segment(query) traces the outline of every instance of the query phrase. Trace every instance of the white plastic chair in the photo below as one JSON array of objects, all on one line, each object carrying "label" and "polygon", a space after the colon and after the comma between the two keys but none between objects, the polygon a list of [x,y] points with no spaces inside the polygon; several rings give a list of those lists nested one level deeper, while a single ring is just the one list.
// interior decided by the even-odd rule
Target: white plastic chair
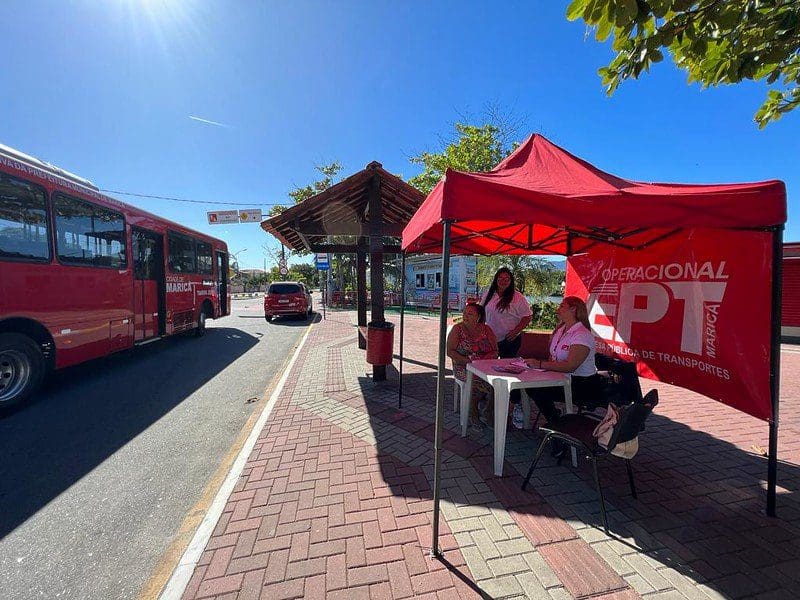
[{"label": "white plastic chair", "polygon": [[453,402],[453,408],[454,412],[458,413],[460,408],[460,403],[461,395],[463,392],[463,388],[464,382],[454,377]]},{"label": "white plastic chair", "polygon": [[[453,375],[454,384],[453,391],[453,408],[454,412],[459,413],[461,393],[463,389],[464,382],[460,381]],[[453,327],[453,323],[447,326],[447,337],[448,337]]]}]

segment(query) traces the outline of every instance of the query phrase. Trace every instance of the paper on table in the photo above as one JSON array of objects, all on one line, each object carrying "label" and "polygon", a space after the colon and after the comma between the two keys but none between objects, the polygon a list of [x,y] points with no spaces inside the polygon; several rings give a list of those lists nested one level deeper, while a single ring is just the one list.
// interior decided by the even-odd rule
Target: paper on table
[{"label": "paper on table", "polygon": [[498,365],[494,367],[494,370],[498,372],[504,373],[519,374],[527,370],[527,367],[518,367],[512,364],[506,365]]}]

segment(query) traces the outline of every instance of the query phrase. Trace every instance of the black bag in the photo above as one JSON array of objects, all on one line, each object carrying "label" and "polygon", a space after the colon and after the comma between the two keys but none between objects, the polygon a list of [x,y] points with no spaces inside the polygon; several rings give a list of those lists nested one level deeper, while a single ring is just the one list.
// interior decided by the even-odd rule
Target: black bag
[{"label": "black bag", "polygon": [[603,396],[608,404],[613,404],[619,407],[642,401],[642,392],[635,363],[608,356],[596,354],[596,365],[599,371],[605,371]]}]

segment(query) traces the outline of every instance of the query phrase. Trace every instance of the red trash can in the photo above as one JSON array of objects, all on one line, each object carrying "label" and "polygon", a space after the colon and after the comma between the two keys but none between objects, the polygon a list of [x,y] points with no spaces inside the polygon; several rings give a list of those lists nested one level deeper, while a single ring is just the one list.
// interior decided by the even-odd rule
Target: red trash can
[{"label": "red trash can", "polygon": [[367,336],[366,363],[374,365],[387,365],[392,362],[393,352],[393,338],[394,324],[389,322],[369,322],[367,328]]}]

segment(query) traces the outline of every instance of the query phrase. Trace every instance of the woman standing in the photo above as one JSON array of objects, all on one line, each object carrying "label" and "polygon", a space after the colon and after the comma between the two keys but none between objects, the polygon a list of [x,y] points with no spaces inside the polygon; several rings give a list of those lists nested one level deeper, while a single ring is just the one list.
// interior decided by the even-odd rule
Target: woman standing
[{"label": "woman standing", "polygon": [[[595,341],[589,325],[587,306],[582,299],[572,296],[564,298],[557,310],[558,324],[551,337],[549,360],[525,359],[531,367],[571,374],[572,397],[575,404],[584,404],[602,391],[602,383],[595,366]],[[561,413],[554,406],[554,401],[563,401],[563,391],[555,388],[544,388],[528,393],[548,421],[557,420]]]},{"label": "woman standing", "polygon": [[498,342],[498,349],[500,358],[517,357],[522,340],[521,333],[530,322],[532,317],[532,312],[527,300],[515,287],[513,273],[507,267],[501,267],[496,273],[489,289],[482,302],[486,313],[486,323],[493,331]]},{"label": "woman standing", "polygon": [[[473,360],[480,359],[492,359],[497,357],[497,342],[493,332],[485,323],[485,312],[483,306],[476,304],[467,304],[464,309],[462,321],[453,327],[447,339],[447,354],[453,362],[454,377],[463,382],[466,378],[466,365]],[[477,403],[480,397],[487,395],[491,397],[492,390],[488,384],[478,378],[473,378],[472,395],[470,399],[470,422],[471,428],[482,431],[482,426],[478,417],[478,408]]]}]

